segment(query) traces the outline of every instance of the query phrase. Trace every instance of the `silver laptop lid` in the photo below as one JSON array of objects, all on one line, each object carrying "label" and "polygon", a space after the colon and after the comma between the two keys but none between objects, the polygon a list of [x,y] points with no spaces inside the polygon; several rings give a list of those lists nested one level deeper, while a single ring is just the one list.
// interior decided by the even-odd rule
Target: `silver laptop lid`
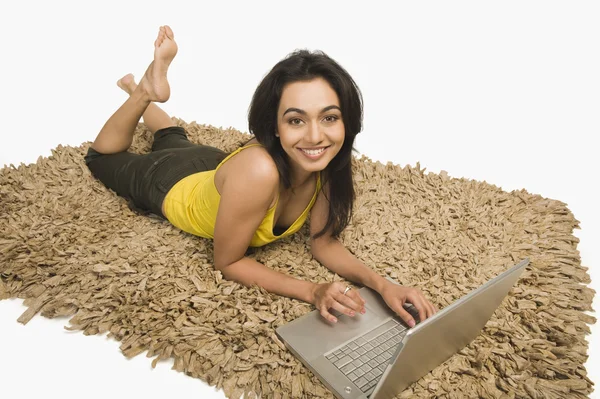
[{"label": "silver laptop lid", "polygon": [[475,339],[513,286],[529,261],[527,257],[510,269],[489,281],[410,330],[399,345],[397,350],[371,396],[372,399],[382,399],[393,398],[412,383],[420,378],[455,354]]}]

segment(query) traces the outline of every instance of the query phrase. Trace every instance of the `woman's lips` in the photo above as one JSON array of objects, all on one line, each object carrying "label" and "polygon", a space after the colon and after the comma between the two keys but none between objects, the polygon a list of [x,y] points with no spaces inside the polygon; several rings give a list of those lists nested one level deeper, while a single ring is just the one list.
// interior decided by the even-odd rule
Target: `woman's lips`
[{"label": "woman's lips", "polygon": [[308,150],[310,151],[314,153],[315,154],[311,154],[307,152],[303,149],[299,148],[298,149],[303,155],[310,159],[314,160],[319,158],[326,152],[329,147],[329,146],[325,147],[321,147],[320,151],[318,152],[317,152],[314,150]]}]

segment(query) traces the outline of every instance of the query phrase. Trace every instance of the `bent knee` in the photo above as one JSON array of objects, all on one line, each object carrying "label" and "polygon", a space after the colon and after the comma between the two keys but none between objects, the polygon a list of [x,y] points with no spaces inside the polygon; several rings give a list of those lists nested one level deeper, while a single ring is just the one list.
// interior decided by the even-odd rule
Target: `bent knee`
[{"label": "bent knee", "polygon": [[85,164],[89,167],[90,162],[106,154],[101,153],[97,151],[90,146],[85,156],[84,157]]}]

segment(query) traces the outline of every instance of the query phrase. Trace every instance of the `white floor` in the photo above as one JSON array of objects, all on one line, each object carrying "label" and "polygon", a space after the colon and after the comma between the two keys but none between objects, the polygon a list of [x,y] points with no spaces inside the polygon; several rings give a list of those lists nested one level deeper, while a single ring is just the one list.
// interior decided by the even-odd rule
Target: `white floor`
[{"label": "white floor", "polygon": [[[176,2],[158,3],[135,1],[119,6],[40,1],[31,3],[4,2],[0,7],[0,28],[3,39],[1,104],[3,128],[0,165],[31,163],[60,144],[76,146],[93,139],[105,121],[126,98],[114,82],[128,71],[141,77],[152,56],[154,39],[159,25],[170,24],[181,48],[169,72],[173,97],[163,106],[170,114],[191,121],[247,131],[246,112],[255,86],[274,64],[296,48],[322,49],[350,72],[362,90],[365,102],[364,129],[355,143],[358,150],[375,160],[422,166],[435,173],[446,170],[450,176],[484,180],[507,191],[522,189],[565,202],[582,225],[576,232],[583,265],[590,267],[593,288],[600,290],[598,239],[600,235],[596,186],[600,170],[595,137],[599,131],[600,81],[598,51],[600,32],[598,2],[571,3],[548,1],[485,3],[472,1],[409,4],[396,9],[358,2],[237,2],[220,5],[197,3],[190,10]],[[0,301],[0,335],[3,345],[0,373],[4,396],[98,398],[111,394],[121,397],[225,397],[200,381],[170,370],[168,361],[151,370],[150,361],[142,355],[128,361],[120,353],[117,342],[101,337],[88,337],[62,329],[66,321],[36,317],[25,327],[15,321],[24,309],[20,300]],[[587,370],[591,379],[600,383],[600,326],[592,326]],[[600,301],[596,295],[593,308],[598,309]]]}]

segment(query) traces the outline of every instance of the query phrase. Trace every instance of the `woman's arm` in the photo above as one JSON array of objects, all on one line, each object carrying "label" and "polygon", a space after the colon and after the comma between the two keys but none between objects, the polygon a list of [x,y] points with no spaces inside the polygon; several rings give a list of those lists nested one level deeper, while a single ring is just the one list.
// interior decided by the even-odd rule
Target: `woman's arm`
[{"label": "woman's arm", "polygon": [[274,270],[248,257],[247,256],[220,269],[225,279],[238,282],[248,287],[255,285],[259,286],[270,292],[275,294],[297,299],[310,303],[313,301],[312,294],[315,284],[311,282],[297,279]]},{"label": "woman's arm", "polygon": [[364,264],[345,248],[340,241],[331,237],[331,232],[327,231],[324,235],[315,240],[311,237],[325,227],[329,212],[329,204],[323,193],[327,193],[329,198],[330,185],[327,181],[319,194],[311,212],[310,220],[311,250],[314,258],[326,267],[341,276],[349,280],[368,287],[380,292],[387,281]]},{"label": "woman's arm", "polygon": [[318,244],[314,242],[311,245],[311,251],[315,259],[330,270],[349,280],[370,288],[378,292],[382,290],[388,281],[371,269],[358,259],[337,239],[329,239],[322,243]]},{"label": "woman's arm", "polygon": [[260,148],[251,148],[243,151],[229,161],[227,175],[223,182],[220,193],[221,197],[215,225],[214,240],[214,264],[216,269],[221,271],[225,279],[238,282],[246,286],[257,285],[270,292],[312,303],[312,294],[315,284],[310,282],[297,279],[275,271],[252,259],[244,256],[252,237],[262,221],[277,192],[279,181],[277,168],[268,154]]},{"label": "woman's arm", "polygon": [[315,240],[312,236],[318,232],[325,226],[328,215],[328,203],[322,192],[329,192],[329,187],[327,183],[319,195],[311,212],[311,222],[310,226],[311,242],[311,251],[315,259],[332,271],[345,278],[377,291],[383,298],[389,307],[395,312],[411,327],[415,325],[414,318],[402,307],[406,301],[412,303],[418,311],[420,320],[424,320],[438,311],[423,295],[418,289],[400,286],[385,279],[356,258],[339,240],[332,238],[329,231],[322,236]]}]

